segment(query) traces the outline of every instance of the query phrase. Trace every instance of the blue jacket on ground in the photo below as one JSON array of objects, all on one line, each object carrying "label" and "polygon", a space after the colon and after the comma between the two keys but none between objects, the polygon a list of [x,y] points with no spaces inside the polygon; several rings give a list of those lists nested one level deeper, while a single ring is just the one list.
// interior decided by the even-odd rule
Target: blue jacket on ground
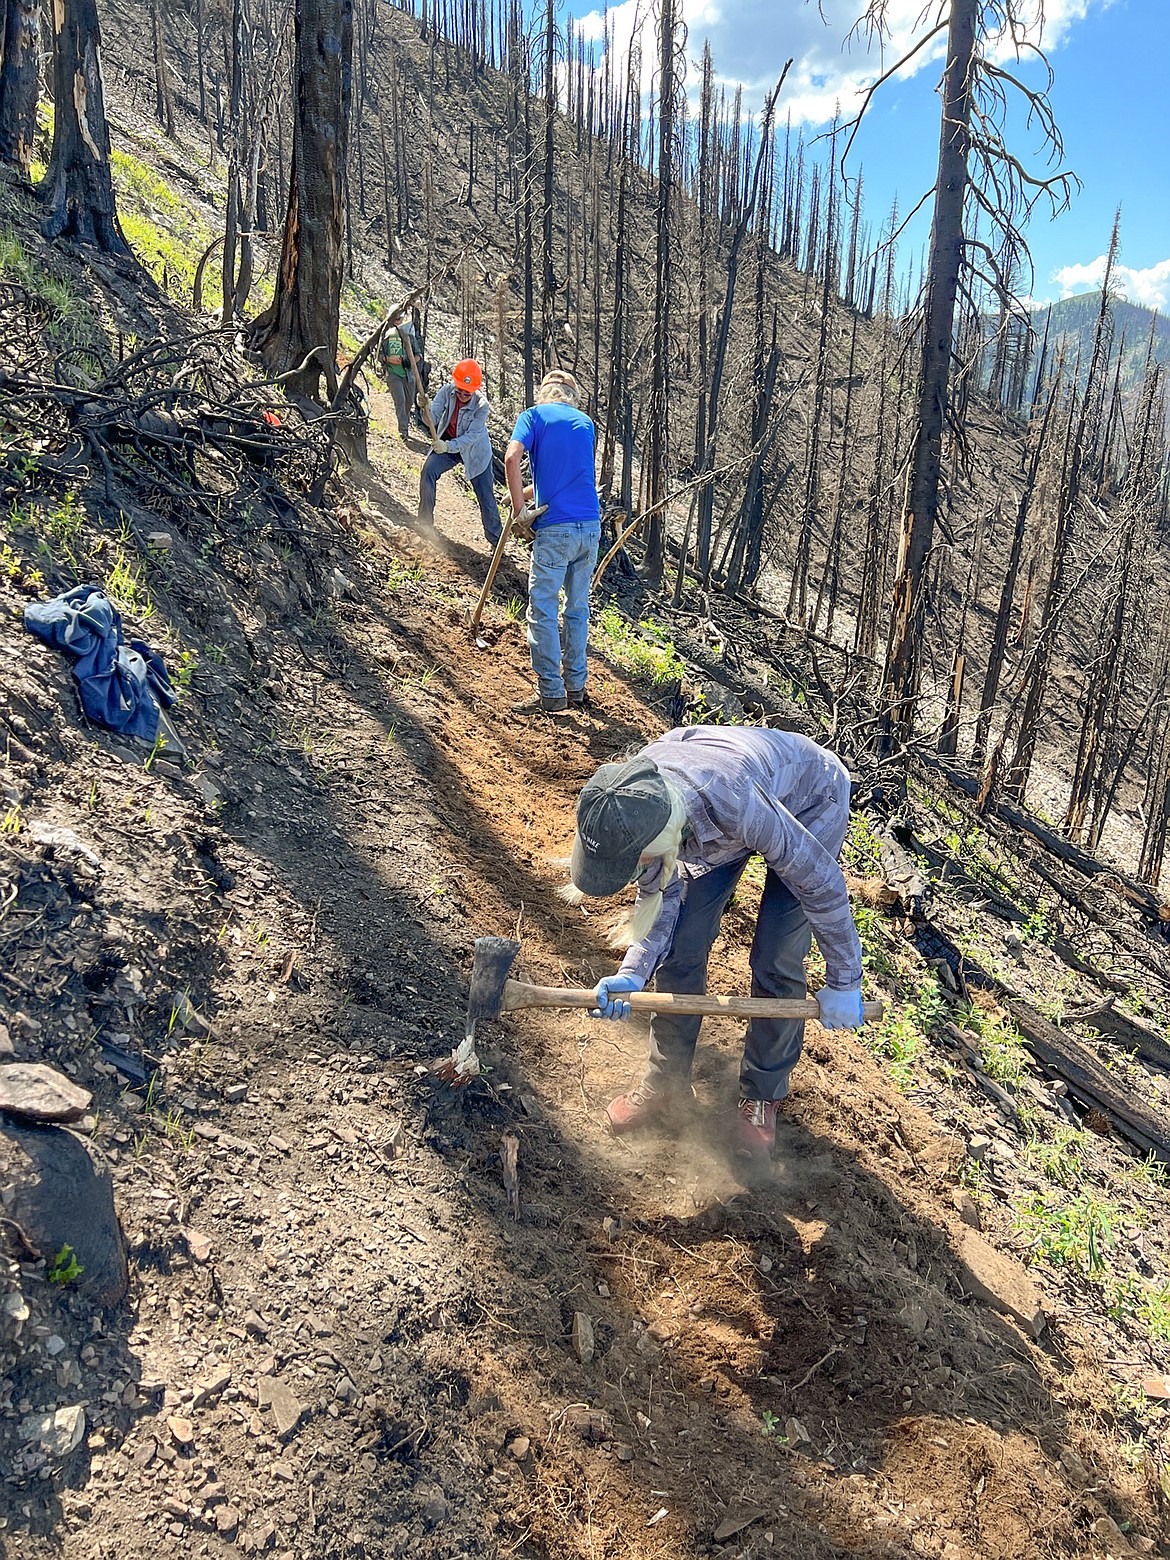
[{"label": "blue jacket on ground", "polygon": [[124,642],[120,614],[102,592],[91,585],[80,585],[49,601],[29,604],[24,610],[24,626],[33,634],[72,657],[82,707],[88,719],[115,731],[153,742],[158,732],[160,706],[169,707],[176,697],[161,658],[142,641]]},{"label": "blue jacket on ground", "polygon": [[599,525],[600,510],[595,471],[595,427],[588,415],[571,405],[554,401],[532,406],[520,414],[511,437],[528,451],[532,468],[536,505],[548,505],[548,512],[535,522],[534,530],[554,525]]}]

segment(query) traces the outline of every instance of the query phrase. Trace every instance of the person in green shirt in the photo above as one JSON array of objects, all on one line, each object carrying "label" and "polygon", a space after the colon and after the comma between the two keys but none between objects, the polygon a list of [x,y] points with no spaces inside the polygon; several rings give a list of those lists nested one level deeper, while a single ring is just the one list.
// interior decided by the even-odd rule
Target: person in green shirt
[{"label": "person in green shirt", "polygon": [[404,340],[407,335],[417,362],[421,349],[410,324],[404,321],[399,327],[386,329],[381,342],[381,359],[382,373],[394,403],[399,434],[404,439],[408,436],[410,412],[417,390]]}]

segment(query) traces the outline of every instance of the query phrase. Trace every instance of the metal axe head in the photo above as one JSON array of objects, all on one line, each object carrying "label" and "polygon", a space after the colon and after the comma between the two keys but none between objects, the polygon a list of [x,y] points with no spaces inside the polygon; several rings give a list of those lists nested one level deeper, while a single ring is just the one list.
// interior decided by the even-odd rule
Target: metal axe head
[{"label": "metal axe head", "polygon": [[480,1019],[494,1019],[499,1016],[505,983],[521,946],[517,940],[495,936],[476,938],[470,984],[467,1011],[468,1030]]}]

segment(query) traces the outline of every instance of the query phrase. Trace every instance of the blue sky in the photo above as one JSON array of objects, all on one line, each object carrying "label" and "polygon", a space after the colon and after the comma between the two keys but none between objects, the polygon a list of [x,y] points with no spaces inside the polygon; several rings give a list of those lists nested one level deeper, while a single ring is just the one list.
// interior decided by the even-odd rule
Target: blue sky
[{"label": "blue sky", "polygon": [[[1170,312],[1170,154],[1165,76],[1170,57],[1170,0],[1046,0],[1044,42],[1055,77],[1050,96],[1066,146],[1065,164],[1080,176],[1084,187],[1069,211],[1055,220],[1039,209],[1026,232],[1036,268],[1031,294],[1039,302],[1099,286],[1114,210],[1122,206],[1120,289],[1135,301]],[[837,101],[846,115],[879,66],[862,41],[844,42],[865,0],[823,0],[820,6],[813,0],[682,0],[689,31],[688,53],[697,57],[707,36],[720,77],[745,83],[749,100],[758,103],[790,55],[796,60],[779,105],[814,134],[830,120]],[[875,97],[852,152],[850,171],[864,170],[867,212],[876,220],[897,193],[902,210],[908,210],[932,183],[939,136],[939,55],[925,49],[908,72],[887,82]],[[925,7],[933,21],[940,0],[887,0],[893,35],[884,62],[892,65],[925,30],[918,21]],[[635,15],[651,11],[650,0],[627,0],[609,11],[620,41],[628,37]],[[587,0],[569,0],[569,9],[600,37],[599,9]],[[927,216],[910,231],[904,261],[927,240]],[[1043,83],[1043,72],[1034,62],[1018,68],[1031,85]],[[1010,141],[1013,151],[1026,151],[1033,139],[1022,126]],[[1039,0],[1014,0],[1020,9],[1035,12]]]}]

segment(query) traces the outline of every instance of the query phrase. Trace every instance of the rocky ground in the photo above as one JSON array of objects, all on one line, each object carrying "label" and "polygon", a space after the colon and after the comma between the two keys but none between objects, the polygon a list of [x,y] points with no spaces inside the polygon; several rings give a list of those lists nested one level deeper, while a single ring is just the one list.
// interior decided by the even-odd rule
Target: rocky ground
[{"label": "rocky ground", "polygon": [[[18,1557],[272,1553],[283,1556],[946,1556],[946,1560],[1164,1552],[1165,1412],[1142,1386],[1170,1366],[1166,1345],[1132,1317],[1109,1318],[1104,1291],[1071,1265],[1026,1268],[1016,1213],[1049,1179],[1027,1144],[1053,1141],[1063,1117],[1059,1094],[1021,1079],[1037,1115],[1029,1132],[999,1113],[941,1043],[899,1068],[887,1045],[812,1031],[770,1180],[745,1187],[723,1150],[722,1123],[734,1099],[737,1029],[707,1025],[693,1120],[677,1136],[615,1145],[599,1126],[604,1102],[638,1072],[643,1033],[570,1015],[521,1014],[488,1031],[481,1079],[454,1093],[426,1069],[459,1039],[472,938],[486,932],[520,936],[526,974],[588,984],[612,965],[595,921],[555,900],[577,789],[593,768],[677,718],[676,686],[659,695],[599,653],[593,712],[520,726],[505,711],[528,687],[519,553],[505,567],[481,651],[463,627],[486,560],[469,499],[447,479],[435,537],[407,529],[418,452],[379,434],[370,471],[315,534],[231,533],[210,558],[197,525],[168,521],[169,545],[143,558],[137,629],[190,669],[177,721],[189,758],[135,751],[80,722],[65,663],[19,628],[19,609],[38,586],[25,566],[0,581],[0,713],[8,736],[0,875],[0,1042],[7,1059],[46,1062],[93,1096],[75,1125],[0,1131],[5,1169],[0,1552]],[[1136,1274],[1165,1275],[1166,1193],[1115,1141],[1088,1137],[1071,1151],[1078,1188],[1124,1186],[1128,1222],[1115,1233]],[[91,1200],[71,1242],[80,1274],[34,1243],[27,1190],[62,1163]],[[928,971],[878,914],[866,934],[871,987],[898,1000]],[[717,950],[717,989],[743,985],[750,895],[734,909]],[[102,1221],[104,1177],[126,1237],[128,1290]],[[519,1140],[519,1217],[505,1187],[500,1146]],[[1020,955],[1042,982],[1048,953],[1039,942]],[[9,542],[30,563],[29,535]]]}]

